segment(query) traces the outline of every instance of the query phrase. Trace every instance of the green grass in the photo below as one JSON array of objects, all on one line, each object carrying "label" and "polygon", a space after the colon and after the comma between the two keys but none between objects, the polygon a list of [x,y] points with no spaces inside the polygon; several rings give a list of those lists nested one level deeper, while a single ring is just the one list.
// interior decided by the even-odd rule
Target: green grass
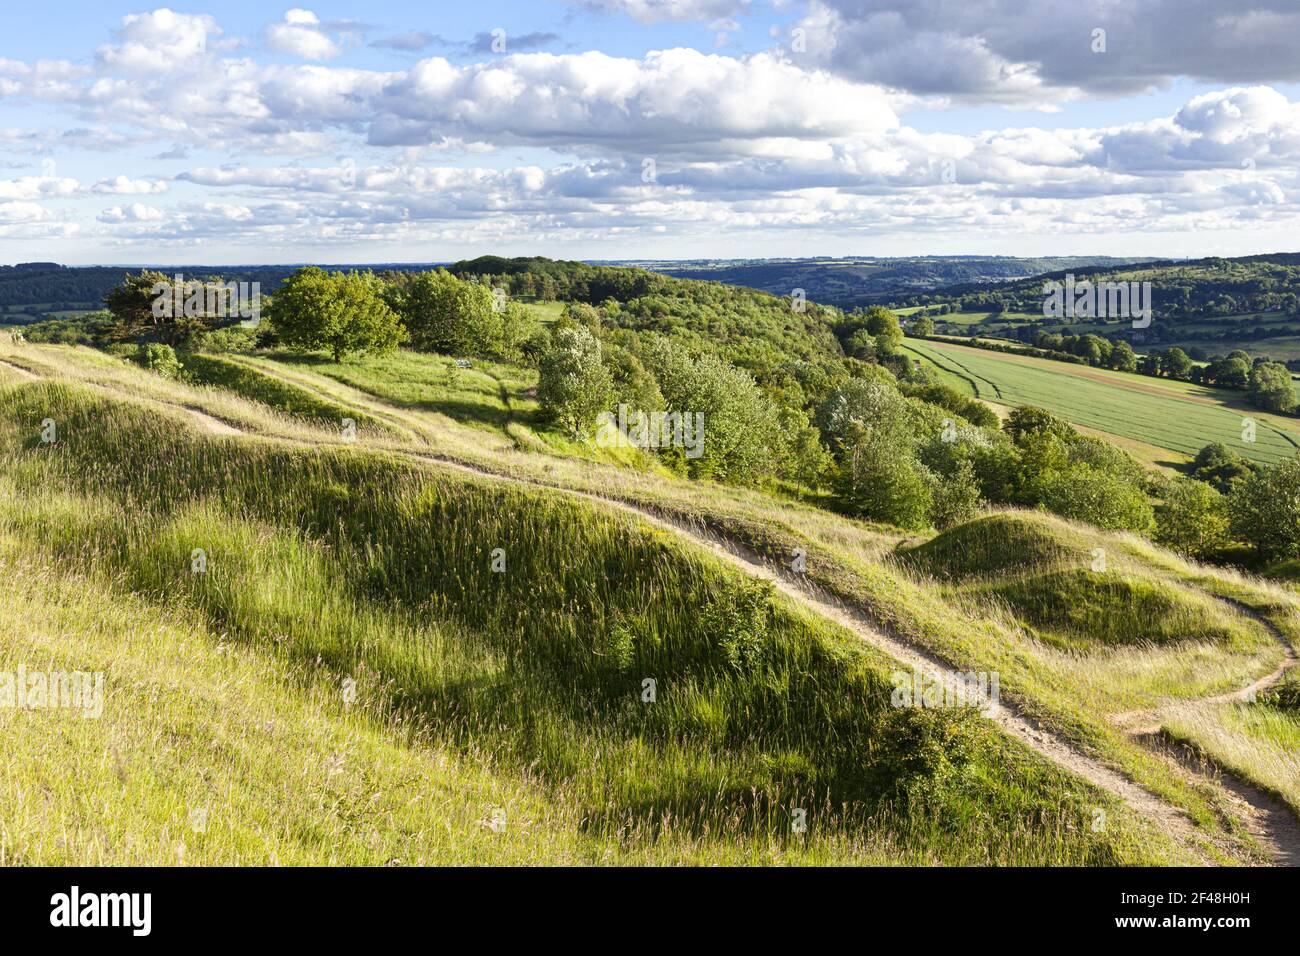
[{"label": "green grass", "polygon": [[[925,341],[908,340],[904,348],[973,380],[983,398],[1009,405],[1036,405],[1079,425],[1153,445],[1191,457],[1207,444],[1220,441],[1251,460],[1269,463],[1293,456],[1300,447],[1296,423],[1245,407],[1240,394],[1062,363]],[[1256,421],[1255,442],[1243,442],[1243,421],[1248,416]],[[1207,398],[1216,404],[1204,404],[1188,399],[1192,396]]]},{"label": "green grass", "polygon": [[[357,450],[311,451],[198,436],[147,410],[59,386],[28,384],[5,389],[0,407],[0,457],[6,482],[0,530],[25,559],[195,619],[223,642],[292,668],[312,668],[329,685],[349,676],[383,727],[401,727],[463,759],[490,752],[493,767],[516,778],[531,773],[563,819],[582,819],[580,834],[601,843],[702,847],[696,859],[765,853],[791,844],[790,809],[805,806],[833,858],[962,863],[1134,863],[1169,859],[1169,847],[1124,823],[1097,834],[1085,825],[1093,807],[1111,802],[969,716],[891,708],[888,661],[839,629],[810,617],[711,558],[635,521],[539,490],[510,489]],[[61,446],[41,448],[28,427],[33,418],[61,422]],[[284,784],[279,800],[316,806],[316,790]],[[639,697],[645,677],[658,680],[658,702],[648,706]],[[507,572],[490,570],[494,547],[505,548]],[[207,552],[207,572],[191,573],[194,548]]]},{"label": "green grass", "polygon": [[[356,446],[419,454],[414,435],[441,454],[493,471],[545,484],[615,498],[719,532],[784,565],[795,547],[807,551],[809,577],[830,593],[862,609],[885,628],[964,669],[999,671],[1004,699],[1014,699],[1027,713],[1123,771],[1191,816],[1214,842],[1201,852],[1226,861],[1250,859],[1249,839],[1231,824],[1235,811],[1215,787],[1170,774],[1164,761],[1109,727],[1108,714],[1150,706],[1163,699],[1194,698],[1231,690],[1275,668],[1281,649],[1245,618],[1232,618],[1232,625],[1250,632],[1247,641],[1193,640],[1158,646],[1148,643],[1065,647],[1045,640],[1004,601],[949,586],[901,565],[892,556],[903,535],[757,491],[690,482],[558,455],[549,447],[521,452],[494,431],[455,422],[437,413],[390,404],[302,366],[283,365],[260,357],[248,361],[269,374],[289,376],[311,394],[320,394],[411,429],[409,438],[397,442],[371,433]],[[1181,587],[1238,599],[1275,621],[1296,640],[1295,601],[1283,591],[1214,570],[1196,568],[1138,539],[1098,533],[1045,515],[1020,515],[1023,520],[1046,529],[1086,562],[1092,548],[1105,547],[1113,569],[1133,566],[1144,580],[1156,576]],[[307,438],[298,422],[264,415],[208,391],[201,394],[85,349],[28,346],[4,357],[67,380],[87,379],[148,402],[154,416],[165,404],[201,402],[258,434]],[[937,832],[927,828],[928,837],[910,840],[894,859],[937,859],[927,847]],[[857,861],[869,855],[858,829],[837,830],[837,846],[854,846]],[[751,828],[740,844],[747,854],[769,846]],[[617,637],[605,653],[624,654],[627,637]],[[568,794],[563,785],[547,777],[547,793]],[[575,545],[563,535],[553,545],[567,554]],[[351,524],[350,512],[332,507],[324,510]],[[1164,854],[1155,844],[1141,840],[1144,854]],[[697,839],[690,850],[696,862],[706,858]],[[964,844],[947,857],[976,852]],[[573,594],[585,594],[588,585],[575,581]],[[911,814],[903,830],[919,825]]]},{"label": "green grass", "polygon": [[187,380],[199,385],[219,387],[283,413],[311,422],[339,429],[344,419],[352,418],[359,429],[385,430],[382,424],[369,416],[343,405],[324,400],[232,360],[223,357],[189,353],[183,356],[183,375]]}]

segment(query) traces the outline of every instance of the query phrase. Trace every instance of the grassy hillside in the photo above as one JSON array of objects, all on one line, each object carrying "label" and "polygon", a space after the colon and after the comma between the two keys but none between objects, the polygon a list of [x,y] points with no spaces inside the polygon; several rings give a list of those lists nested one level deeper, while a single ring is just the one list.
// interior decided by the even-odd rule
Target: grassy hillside
[{"label": "grassy hillside", "polygon": [[[1296,639],[1296,601],[1254,581],[1197,567],[1139,541],[1020,511],[1018,537],[987,536],[989,553],[1041,555],[1022,568],[987,569],[968,584],[908,559],[926,540],[753,490],[690,482],[545,443],[521,444],[495,421],[490,392],[449,402],[455,390],[473,394],[484,368],[446,388],[439,357],[411,356],[339,366],[267,354],[227,359],[300,396],[297,418],[255,396],[167,380],[90,349],[0,346],[6,481],[3,538],[22,560],[181,615],[229,646],[317,675],[326,695],[349,675],[379,729],[490,767],[490,779],[546,806],[534,826],[555,834],[556,860],[587,852],[605,861],[1133,862],[1163,860],[1258,861],[1268,856],[1213,780],[1175,769],[1116,722],[1132,709],[1188,704],[1241,687],[1277,668],[1283,649],[1260,620]],[[960,669],[999,672],[1003,698],[1076,749],[1091,775],[1101,766],[1136,783],[1169,817],[1123,802],[984,720],[888,705],[896,662],[869,629]],[[774,590],[666,528],[601,504],[596,497],[623,503],[750,552],[776,575]],[[1100,634],[1070,600],[1090,581],[1095,548],[1107,552],[1109,574],[1088,594],[1092,616],[1116,613],[1139,630]],[[319,400],[379,421],[350,445],[308,410]],[[1182,624],[1151,635],[1121,613],[1134,587]],[[805,584],[855,610],[871,627],[813,612],[798,597]],[[790,809],[807,804],[818,829],[792,842]],[[44,417],[57,418],[67,445],[42,449],[37,433]],[[432,458],[524,482],[511,486],[444,467]],[[1027,579],[1036,590],[1020,602],[994,591]],[[249,437],[214,438],[191,430],[218,422]],[[656,678],[659,697],[648,711],[639,697],[644,678]],[[189,573],[195,546],[209,554],[208,574]],[[1104,806],[1112,824],[1100,834],[1086,823]],[[1240,771],[1254,781],[1275,771],[1267,761]],[[796,548],[808,557],[802,577],[788,572]],[[507,396],[527,383],[501,367]],[[504,548],[507,572],[490,571],[494,547]],[[19,379],[16,367],[71,388]]]},{"label": "grassy hillside", "polygon": [[[320,452],[202,437],[151,411],[66,388],[27,383],[6,390],[0,419],[5,481],[3,540],[24,561],[90,579],[124,601],[144,600],[193,621],[228,644],[333,684],[355,678],[359,699],[383,726],[399,727],[461,755],[482,754],[509,776],[535,775],[552,799],[585,822],[565,839],[702,843],[702,854],[759,853],[789,841],[791,809],[811,808],[826,851],[852,858],[1017,863],[1133,863],[1162,852],[1124,827],[1100,835],[1077,825],[1102,798],[1065,786],[1059,771],[961,714],[890,708],[888,662],[856,641],[652,530],[542,492],[508,489],[364,453]],[[246,809],[226,798],[231,780],[213,780],[205,797],[215,816],[247,826]],[[29,423],[48,417],[64,424],[61,445],[44,449],[31,440]],[[279,795],[287,814],[314,797],[287,782]],[[643,680],[658,681],[658,701],[643,703]],[[506,571],[491,571],[493,545],[504,548]],[[206,553],[206,573],[191,570],[195,547]],[[8,849],[11,856],[35,852],[24,843]],[[251,854],[267,849],[246,833]],[[124,676],[107,663],[115,688]]]}]

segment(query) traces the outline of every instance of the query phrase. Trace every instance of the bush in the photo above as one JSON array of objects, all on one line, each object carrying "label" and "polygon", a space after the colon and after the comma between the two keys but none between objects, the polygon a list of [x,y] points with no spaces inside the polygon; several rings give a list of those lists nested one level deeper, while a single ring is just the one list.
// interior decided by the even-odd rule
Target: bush
[{"label": "bush", "polygon": [[173,348],[169,345],[157,343],[147,343],[139,346],[136,357],[138,362],[144,367],[164,377],[171,378],[177,378],[181,372],[182,366]]},{"label": "bush", "polygon": [[220,354],[245,354],[253,352],[258,346],[258,329],[241,325],[235,325],[196,335],[191,343],[194,350]]}]

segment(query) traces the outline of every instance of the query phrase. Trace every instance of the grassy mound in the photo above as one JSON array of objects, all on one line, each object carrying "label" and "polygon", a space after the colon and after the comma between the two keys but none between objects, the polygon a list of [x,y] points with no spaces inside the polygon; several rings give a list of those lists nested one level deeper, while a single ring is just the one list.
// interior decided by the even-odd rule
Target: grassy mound
[{"label": "grassy mound", "polygon": [[1063,569],[994,585],[985,591],[998,597],[1043,638],[1052,643],[1065,643],[1083,647],[1147,644],[1162,645],[1188,641],[1227,643],[1243,636],[1240,622],[1226,609],[1166,581],[1138,578],[1128,573],[1096,572],[1086,569]]},{"label": "grassy mound", "polygon": [[1038,638],[1055,645],[1092,649],[1111,646],[1166,645],[1187,641],[1227,644],[1249,641],[1246,622],[1233,609],[1178,581],[1175,575],[1159,573],[1135,559],[1127,542],[1080,530],[1047,515],[1002,513],[979,518],[948,530],[920,545],[897,552],[902,565],[948,582],[965,594],[991,598],[1007,609]]},{"label": "grassy mound", "polygon": [[1075,539],[1044,521],[1030,515],[994,514],[960,524],[913,548],[901,549],[898,554],[904,565],[942,579],[956,580],[994,576],[1053,566],[1067,559],[1082,560],[1087,554],[1084,541]]},{"label": "grassy mound", "polygon": [[[1087,826],[1095,806],[1113,803],[962,712],[891,708],[891,664],[845,632],[808,615],[701,551],[629,518],[551,492],[503,486],[350,448],[314,451],[186,433],[143,407],[37,382],[0,390],[0,531],[31,559],[102,581],[159,606],[192,612],[213,632],[249,651],[356,681],[357,695],[380,715],[460,754],[488,755],[494,766],[535,776],[568,806],[587,834],[602,840],[688,840],[704,846],[755,847],[800,842],[791,822],[797,808],[848,856],[888,846],[899,862],[1109,864],[1162,859],[1161,843],[1118,823],[1100,833]],[[40,445],[39,422],[58,421],[60,444]]]}]

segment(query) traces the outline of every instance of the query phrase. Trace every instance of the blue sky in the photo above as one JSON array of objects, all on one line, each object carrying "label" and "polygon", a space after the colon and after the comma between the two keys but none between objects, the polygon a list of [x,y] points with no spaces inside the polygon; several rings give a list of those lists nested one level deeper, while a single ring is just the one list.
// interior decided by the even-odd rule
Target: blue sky
[{"label": "blue sky", "polygon": [[1180,256],[1294,250],[1300,183],[1300,5],[1288,0],[1219,0],[1198,18],[1174,0],[934,0],[608,0],[456,3],[334,2],[291,7],[242,2],[130,5],[52,0],[10,20],[0,43],[0,263],[41,259],[73,263],[383,262],[444,260],[489,253],[585,258],[671,258],[821,255],[1101,253]]}]

